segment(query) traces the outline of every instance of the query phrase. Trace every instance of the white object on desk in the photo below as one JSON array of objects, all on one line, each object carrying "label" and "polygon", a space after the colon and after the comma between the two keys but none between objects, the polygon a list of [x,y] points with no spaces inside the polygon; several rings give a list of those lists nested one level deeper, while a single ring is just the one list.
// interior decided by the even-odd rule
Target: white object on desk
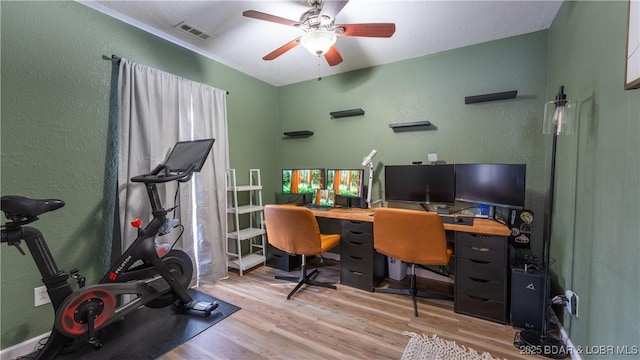
[{"label": "white object on desk", "polygon": [[365,157],[364,157],[362,162],[362,166],[368,166],[369,168],[369,172],[368,191],[366,200],[368,209],[372,207],[371,200],[372,183],[374,171],[373,163],[373,159],[376,155],[378,150],[372,149],[370,153]]}]

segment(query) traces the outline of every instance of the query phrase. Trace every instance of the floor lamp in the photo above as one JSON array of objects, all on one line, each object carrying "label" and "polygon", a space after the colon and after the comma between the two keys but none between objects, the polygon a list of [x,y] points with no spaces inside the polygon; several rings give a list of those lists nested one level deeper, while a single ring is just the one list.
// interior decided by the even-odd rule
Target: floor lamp
[{"label": "floor lamp", "polygon": [[554,196],[556,161],[556,151],[558,135],[564,135],[575,134],[576,112],[576,101],[568,100],[564,91],[564,85],[560,87],[555,99],[546,103],[543,130],[543,134],[552,134],[551,172],[548,191],[547,216],[543,238],[543,249],[544,285],[542,307],[543,305],[541,331],[529,329],[520,332],[520,340],[524,346],[538,354],[548,357],[558,359],[565,358],[569,355],[565,342],[550,334],[548,327],[548,311],[551,304],[550,297],[550,280],[549,276],[550,258],[550,245],[552,225],[552,216]]}]

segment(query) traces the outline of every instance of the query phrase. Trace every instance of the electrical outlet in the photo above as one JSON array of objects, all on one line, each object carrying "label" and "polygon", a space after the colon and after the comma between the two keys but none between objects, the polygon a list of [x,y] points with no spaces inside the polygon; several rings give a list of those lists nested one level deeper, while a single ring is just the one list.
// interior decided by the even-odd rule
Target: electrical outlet
[{"label": "electrical outlet", "polygon": [[566,290],[565,294],[566,300],[566,301],[565,305],[569,313],[577,318],[578,316],[578,303],[579,299],[578,295],[574,292],[570,290]]},{"label": "electrical outlet", "polygon": [[34,288],[34,307],[37,307],[51,302],[46,286],[39,286],[41,287]]}]

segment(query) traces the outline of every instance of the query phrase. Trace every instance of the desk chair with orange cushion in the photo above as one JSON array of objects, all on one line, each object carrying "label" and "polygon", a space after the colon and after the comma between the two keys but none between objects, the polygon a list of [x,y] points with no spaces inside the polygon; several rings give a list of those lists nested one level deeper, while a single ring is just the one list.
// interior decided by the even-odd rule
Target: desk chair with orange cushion
[{"label": "desk chair with orange cushion", "polygon": [[375,292],[402,294],[412,296],[414,308],[414,316],[418,316],[416,297],[423,297],[452,300],[452,296],[417,289],[415,268],[416,264],[427,265],[446,265],[451,258],[452,250],[448,249],[446,235],[441,218],[435,213],[414,210],[387,208],[378,208],[374,214],[374,248],[380,253],[409,264],[411,269],[410,278],[410,285],[409,289],[381,288],[374,288]]},{"label": "desk chair with orange cushion", "polygon": [[336,286],[314,280],[318,274],[318,268],[307,274],[306,255],[321,255],[337,245],[340,240],[340,234],[321,234],[316,218],[309,208],[285,205],[266,205],[264,209],[268,242],[273,246],[287,253],[301,256],[302,277],[284,276],[275,276],[276,279],[298,282],[297,286],[287,295],[288,300],[303,284],[312,285],[336,289]]}]

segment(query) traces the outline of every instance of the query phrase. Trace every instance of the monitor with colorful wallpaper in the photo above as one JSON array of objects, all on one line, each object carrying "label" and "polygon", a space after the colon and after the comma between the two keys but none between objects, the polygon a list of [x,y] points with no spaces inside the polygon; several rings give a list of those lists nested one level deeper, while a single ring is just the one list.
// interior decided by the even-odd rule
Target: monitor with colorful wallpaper
[{"label": "monitor with colorful wallpaper", "polygon": [[317,168],[313,169],[282,169],[282,194],[313,194],[313,191],[317,189],[321,189],[325,188],[324,184],[324,179],[325,173],[324,169]]},{"label": "monitor with colorful wallpaper", "polygon": [[359,198],[363,196],[363,185],[364,169],[327,169],[327,189],[333,189],[336,195],[342,196]]}]

